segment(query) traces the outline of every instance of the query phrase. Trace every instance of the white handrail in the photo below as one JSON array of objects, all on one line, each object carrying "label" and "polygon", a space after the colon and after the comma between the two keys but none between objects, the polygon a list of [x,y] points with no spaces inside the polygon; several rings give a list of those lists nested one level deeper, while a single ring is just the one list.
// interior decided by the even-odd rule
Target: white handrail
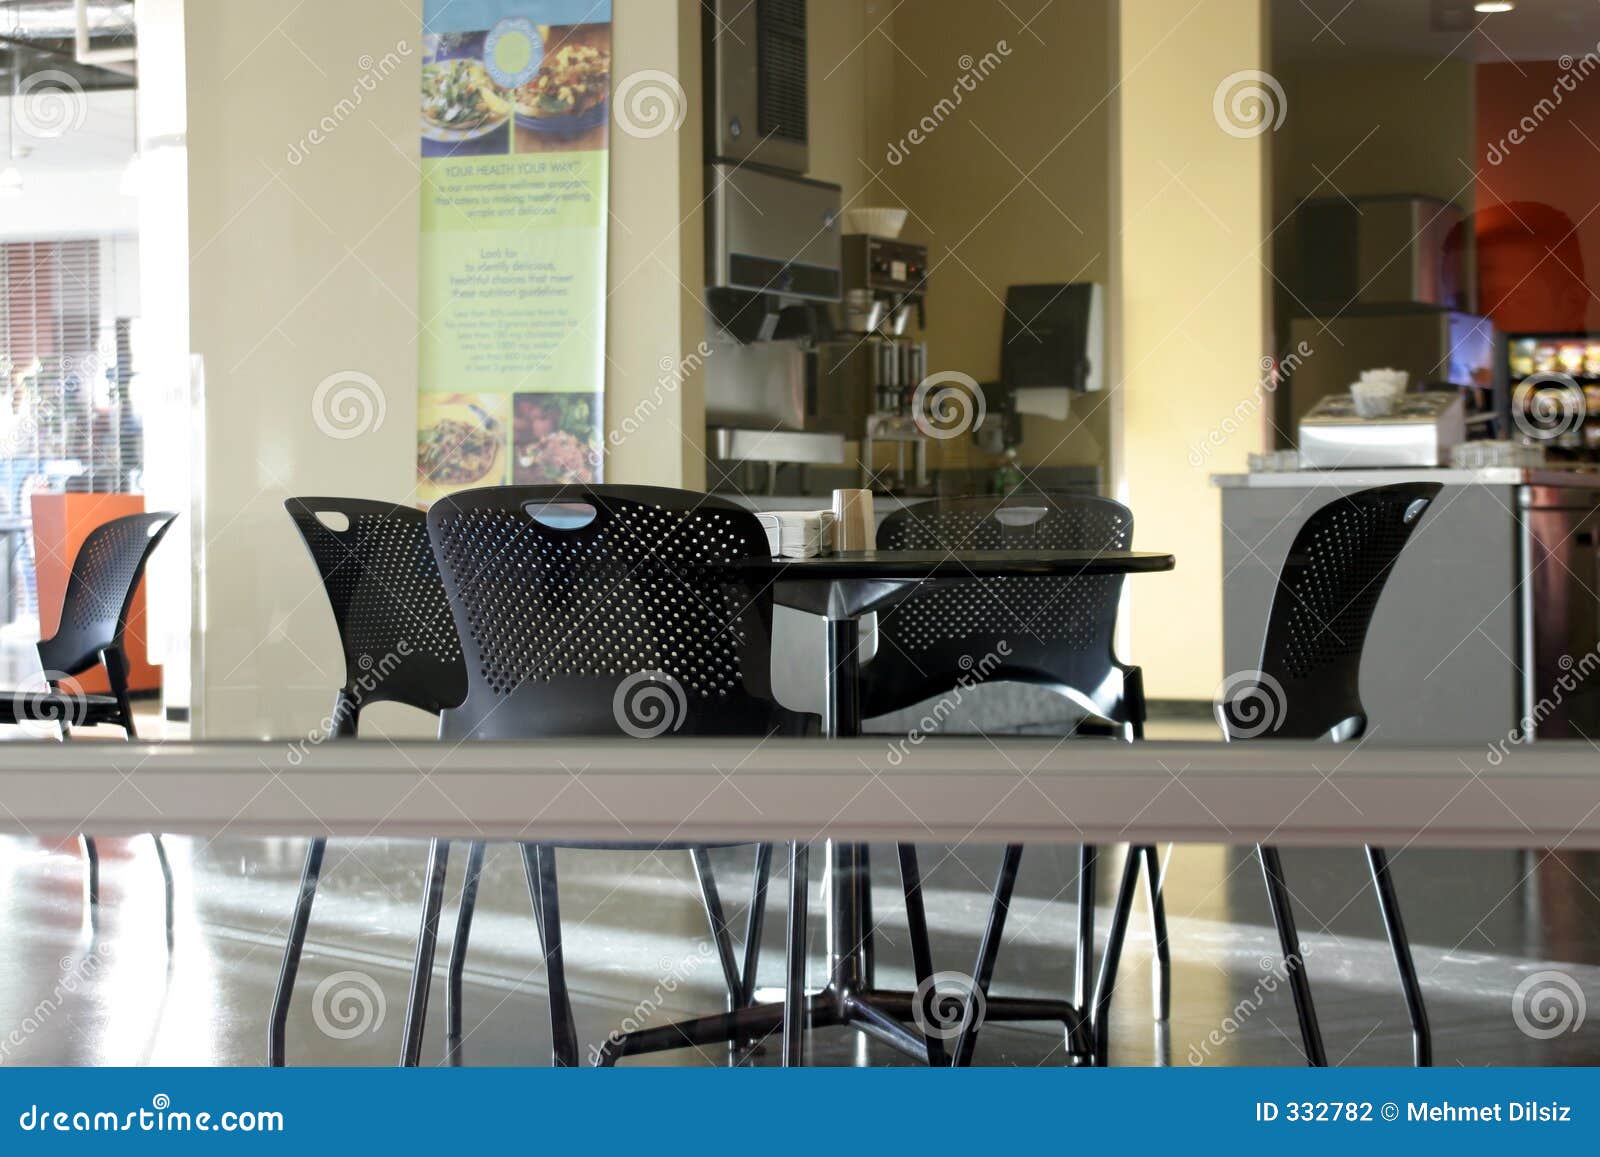
[{"label": "white handrail", "polygon": [[450,836],[644,842],[811,838],[992,844],[1012,842],[1181,842],[1345,846],[1600,848],[1600,753],[1583,742],[1548,742],[1493,752],[1483,747],[1396,747],[1255,741],[1239,744],[955,739],[911,744],[885,736],[852,740],[663,740],[465,744],[383,741],[125,744],[99,741],[0,743],[0,832],[49,836],[158,830],[199,834]]}]

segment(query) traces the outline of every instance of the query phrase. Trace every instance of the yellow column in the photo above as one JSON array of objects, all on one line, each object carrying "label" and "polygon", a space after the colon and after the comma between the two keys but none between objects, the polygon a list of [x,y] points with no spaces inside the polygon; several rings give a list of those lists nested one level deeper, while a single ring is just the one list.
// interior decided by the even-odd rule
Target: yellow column
[{"label": "yellow column", "polygon": [[1175,575],[1131,580],[1129,660],[1143,665],[1147,692],[1153,698],[1209,699],[1222,676],[1222,584],[1220,502],[1208,476],[1244,468],[1247,453],[1262,448],[1270,405],[1254,405],[1270,345],[1269,146],[1284,109],[1277,82],[1267,74],[1267,6],[1259,0],[1208,0],[1195,6],[1125,0],[1119,14],[1118,166],[1118,320],[1113,475],[1136,520],[1136,547],[1174,552],[1179,568]]}]

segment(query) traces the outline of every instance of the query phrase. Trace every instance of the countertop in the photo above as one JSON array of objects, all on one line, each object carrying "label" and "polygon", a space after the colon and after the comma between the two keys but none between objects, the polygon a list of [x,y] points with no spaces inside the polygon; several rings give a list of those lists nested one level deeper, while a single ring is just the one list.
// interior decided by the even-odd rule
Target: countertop
[{"label": "countertop", "polygon": [[[717,495],[756,511],[809,511],[830,509],[832,505],[832,494],[807,496],[783,495],[767,495],[752,493],[718,492]],[[929,501],[929,497],[874,494],[874,511],[879,520],[890,511],[905,508]]]},{"label": "countertop", "polygon": [[1471,469],[1433,468],[1361,469],[1322,471],[1310,470],[1211,475],[1212,484],[1220,488],[1278,488],[1367,487],[1416,482],[1434,482],[1446,485],[1544,486],[1583,489],[1600,489],[1600,472],[1561,469],[1549,467],[1537,469],[1500,467]]}]

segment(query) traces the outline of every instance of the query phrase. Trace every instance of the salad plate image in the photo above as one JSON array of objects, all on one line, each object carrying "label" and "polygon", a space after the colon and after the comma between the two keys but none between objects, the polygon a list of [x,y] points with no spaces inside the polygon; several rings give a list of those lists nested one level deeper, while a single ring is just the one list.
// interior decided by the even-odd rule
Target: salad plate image
[{"label": "salad plate image", "polygon": [[547,133],[571,133],[585,131],[606,122],[610,97],[611,55],[609,47],[600,44],[568,42],[548,53],[540,69],[524,84],[510,93],[517,125],[529,131]]},{"label": "salad plate image", "polygon": [[514,396],[513,481],[518,484],[560,484],[600,482],[603,453],[600,428],[601,396],[591,393],[525,393]]},{"label": "salad plate image", "polygon": [[421,132],[425,140],[449,144],[475,140],[493,132],[506,122],[511,112],[510,103],[494,83],[481,61],[470,59],[455,59],[431,62],[423,66],[421,81]]},{"label": "salad plate image", "polygon": [[420,407],[417,449],[418,482],[426,498],[477,485],[503,483],[508,460],[506,409],[506,397],[477,394],[425,394]]}]

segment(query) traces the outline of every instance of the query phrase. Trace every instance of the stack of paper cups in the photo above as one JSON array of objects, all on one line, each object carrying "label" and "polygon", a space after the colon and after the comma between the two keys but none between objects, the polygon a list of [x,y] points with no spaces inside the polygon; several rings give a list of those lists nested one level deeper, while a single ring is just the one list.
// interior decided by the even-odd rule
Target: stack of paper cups
[{"label": "stack of paper cups", "polygon": [[855,489],[840,489],[833,492],[835,549],[842,551],[870,550],[875,548],[876,528],[873,497],[871,490]]}]

